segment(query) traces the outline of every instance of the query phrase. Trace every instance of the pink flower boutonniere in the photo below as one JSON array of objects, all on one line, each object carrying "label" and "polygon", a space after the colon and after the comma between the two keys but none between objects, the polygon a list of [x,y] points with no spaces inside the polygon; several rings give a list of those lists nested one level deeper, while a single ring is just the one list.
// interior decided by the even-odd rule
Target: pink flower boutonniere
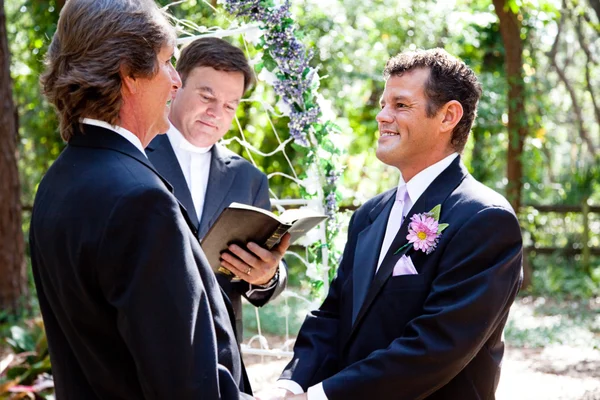
[{"label": "pink flower boutonniere", "polygon": [[415,250],[420,250],[428,254],[434,251],[438,243],[441,233],[450,225],[443,223],[444,224],[439,223],[439,219],[441,211],[441,204],[439,204],[430,211],[425,213],[416,214],[411,217],[411,221],[409,225],[409,232],[406,238],[409,242],[397,250],[394,254],[397,254],[406,249],[412,244]]}]

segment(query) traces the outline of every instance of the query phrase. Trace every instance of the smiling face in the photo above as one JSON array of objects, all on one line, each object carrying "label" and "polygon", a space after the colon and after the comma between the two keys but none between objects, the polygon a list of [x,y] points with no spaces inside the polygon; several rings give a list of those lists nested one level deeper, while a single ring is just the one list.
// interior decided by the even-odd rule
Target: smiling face
[{"label": "smiling face", "polygon": [[173,124],[190,143],[198,147],[209,147],[221,139],[229,129],[236,112],[237,107],[244,92],[244,75],[240,72],[229,72],[216,70],[210,67],[197,67],[190,72],[186,79],[183,87],[178,91],[171,105],[170,119]]},{"label": "smiling face", "polygon": [[425,84],[429,76],[429,70],[421,68],[406,72],[399,76],[395,74],[387,80],[384,92],[380,101],[381,109],[376,118],[380,133],[376,155],[383,163],[399,168],[406,182],[426,167],[440,160],[446,154],[450,152],[448,148],[448,137],[442,133],[442,123],[443,117],[438,113],[430,118],[426,114],[427,100],[424,90]]}]

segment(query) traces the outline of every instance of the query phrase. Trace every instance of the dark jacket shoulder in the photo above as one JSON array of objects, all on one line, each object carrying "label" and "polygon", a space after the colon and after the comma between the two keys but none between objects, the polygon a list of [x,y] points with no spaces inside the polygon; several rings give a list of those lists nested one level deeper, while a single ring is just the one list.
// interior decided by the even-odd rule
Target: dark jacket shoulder
[{"label": "dark jacket shoulder", "polygon": [[228,168],[236,172],[242,172],[247,175],[253,179],[261,179],[267,176],[249,161],[243,157],[229,149],[218,143],[213,146],[215,146],[214,153],[228,164]]},{"label": "dark jacket shoulder", "polygon": [[492,207],[505,209],[515,215],[513,208],[505,197],[491,188],[476,180],[472,175],[468,175],[461,185],[460,184],[452,195],[457,196],[458,195],[468,200],[462,202],[465,206],[469,206],[475,210],[480,210]]}]

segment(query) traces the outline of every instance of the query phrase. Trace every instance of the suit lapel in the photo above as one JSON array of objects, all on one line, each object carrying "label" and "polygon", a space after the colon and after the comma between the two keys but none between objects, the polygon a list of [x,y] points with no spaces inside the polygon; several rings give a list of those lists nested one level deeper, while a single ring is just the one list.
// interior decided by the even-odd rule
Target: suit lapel
[{"label": "suit lapel", "polygon": [[152,163],[174,187],[174,194],[185,209],[185,213],[196,231],[198,227],[198,218],[188,186],[168,136],[165,134],[163,135],[158,135],[149,145],[146,149],[148,156]]},{"label": "suit lapel", "polygon": [[[428,212],[438,204],[442,204],[443,211],[443,204],[446,199],[469,173],[467,171],[462,164],[458,156],[431,184],[425,191],[411,209],[404,220],[383,261],[372,283],[369,288],[365,299],[355,320],[350,334],[348,339],[349,341],[352,335],[386,282],[390,277],[394,266],[399,259],[405,252],[393,255],[398,249],[407,243],[408,228],[411,217],[415,214]],[[412,247],[406,250],[411,251]]]},{"label": "suit lapel", "polygon": [[227,198],[230,188],[233,183],[235,177],[233,173],[228,172],[228,166],[231,161],[230,157],[226,155],[219,149],[219,145],[215,144],[211,150],[211,162],[204,206],[200,222],[199,231],[199,237],[202,238],[207,232],[212,222],[218,215],[220,209],[230,204],[223,204]]},{"label": "suit lapel", "polygon": [[382,198],[377,205],[373,207],[369,214],[369,219],[374,222],[359,233],[355,250],[353,270],[353,300],[352,321],[354,322],[362,305],[374,275],[377,262],[379,258],[379,252],[372,250],[381,247],[386,230],[388,220],[394,201],[396,190],[389,190]]}]

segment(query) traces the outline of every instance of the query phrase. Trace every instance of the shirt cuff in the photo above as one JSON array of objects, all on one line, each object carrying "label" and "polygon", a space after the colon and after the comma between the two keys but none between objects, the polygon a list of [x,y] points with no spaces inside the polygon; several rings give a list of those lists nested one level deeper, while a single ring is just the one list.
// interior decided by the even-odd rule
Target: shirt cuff
[{"label": "shirt cuff", "polygon": [[307,396],[308,400],[328,400],[326,394],[325,394],[322,382],[309,388],[307,392]]},{"label": "shirt cuff", "polygon": [[264,285],[254,285],[249,283],[249,290],[245,293],[248,297],[252,296],[253,293],[258,292],[263,292],[272,290],[279,282],[280,278],[279,271],[280,270],[278,266],[278,270],[275,274],[271,280]]},{"label": "shirt cuff", "polygon": [[[296,381],[283,379],[276,382],[276,387],[288,390],[295,395],[299,394],[304,393],[303,389]],[[323,384],[320,383],[309,388],[307,392],[307,396],[308,400],[328,400],[323,388]]]},{"label": "shirt cuff", "polygon": [[304,393],[304,391],[300,385],[296,382],[292,380],[284,379],[276,381],[276,387],[283,389],[289,390],[291,392],[295,395]]}]

